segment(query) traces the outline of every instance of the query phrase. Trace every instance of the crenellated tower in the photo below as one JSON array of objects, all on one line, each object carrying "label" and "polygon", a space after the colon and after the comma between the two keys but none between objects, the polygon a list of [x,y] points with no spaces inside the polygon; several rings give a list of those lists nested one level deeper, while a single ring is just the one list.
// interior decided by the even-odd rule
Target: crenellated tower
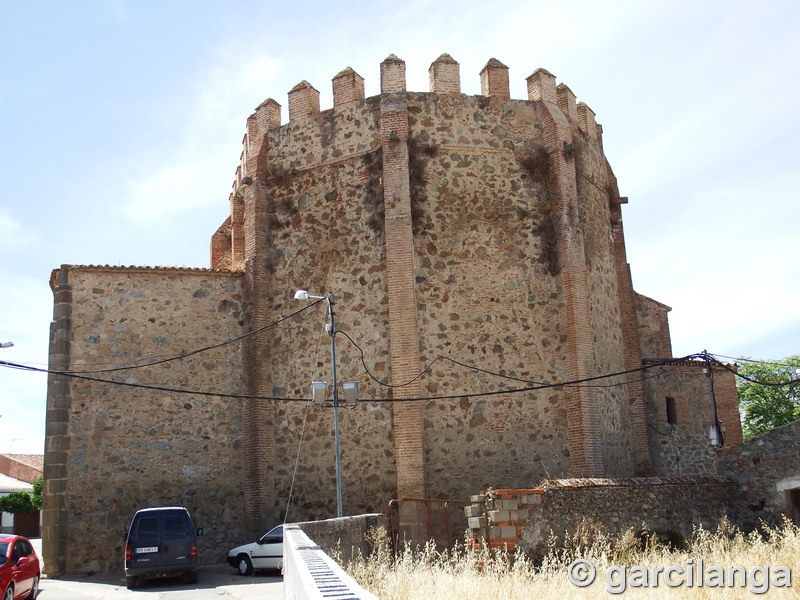
[{"label": "crenellated tower", "polygon": [[[390,499],[466,500],[486,487],[530,489],[546,478],[716,474],[718,457],[708,435],[723,430],[728,444],[741,440],[734,374],[703,362],[672,359],[667,306],[634,291],[625,245],[620,188],[603,150],[603,129],[592,110],[550,72],[539,68],[527,78],[527,99],[510,98],[509,67],[492,57],[480,71],[481,95],[462,94],[460,63],[446,53],[429,65],[429,92],[407,90],[405,62],[392,54],[379,65],[380,94],[365,97],[364,77],[347,67],[332,78],[333,107],[321,110],[319,90],[305,80],[288,91],[288,121],[283,121],[279,102],[268,98],[249,116],[224,222],[211,238],[211,268],[62,265],[53,272],[54,313],[49,358],[56,371],[49,374],[43,522],[44,556],[48,577],[116,569],[108,552],[135,511],[145,506],[184,504],[210,532],[200,549],[203,564],[216,564],[229,548],[279,522],[330,518],[336,509],[334,430],[331,402],[311,403],[310,381],[331,381],[326,302],[304,306],[293,299],[296,289],[335,296],[337,380],[359,382],[360,401],[339,407],[344,514],[385,511]],[[437,520],[405,503],[399,518],[406,539],[424,540],[424,524]],[[94,373],[101,364],[103,377],[66,378],[71,373]]]},{"label": "crenellated tower", "polygon": [[[304,80],[288,91],[289,121],[281,124],[279,104],[268,98],[250,118],[230,200],[231,214],[212,239],[211,266],[243,265],[251,330],[257,329],[294,310],[291,291],[300,288],[336,294],[337,324],[355,342],[341,350],[339,379],[358,379],[363,400],[342,421],[342,452],[346,511],[378,509],[374,497],[462,497],[485,485],[528,487],[547,476],[621,477],[653,473],[652,445],[648,430],[648,393],[641,381],[622,378],[607,387],[573,386],[518,392],[514,388],[585,379],[639,368],[643,360],[637,302],[626,258],[619,186],[603,151],[602,130],[589,106],[544,68],[527,77],[527,100],[510,98],[508,66],[492,57],[480,71],[481,95],[461,94],[460,64],[446,53],[429,66],[430,91],[416,92],[406,89],[405,62],[391,54],[380,66],[380,95],[365,98],[363,77],[348,67],[332,78],[334,107],[321,111],[318,90]],[[297,434],[300,407],[279,402],[246,400],[242,408],[248,469],[248,515],[255,520],[281,511],[280,496],[292,478],[282,461]],[[246,342],[248,392],[255,395],[303,394],[312,378],[325,376],[325,361],[311,355],[298,338],[313,339],[317,330],[303,320],[290,334],[280,331]],[[319,452],[308,471],[297,474],[300,512],[311,517],[326,513],[330,499],[316,469],[330,458],[330,424],[322,411],[313,438]]]}]

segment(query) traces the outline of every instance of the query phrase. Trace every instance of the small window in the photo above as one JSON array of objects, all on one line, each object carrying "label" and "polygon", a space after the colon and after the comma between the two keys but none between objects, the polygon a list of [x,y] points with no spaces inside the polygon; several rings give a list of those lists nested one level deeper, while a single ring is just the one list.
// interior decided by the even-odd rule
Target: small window
[{"label": "small window", "polygon": [[137,530],[137,535],[144,538],[155,537],[159,536],[159,530],[158,517],[153,516],[149,517],[143,517],[139,522]]},{"label": "small window", "polygon": [[666,397],[666,415],[667,423],[673,425],[677,425],[677,420],[675,400],[673,397]]},{"label": "small window", "polygon": [[16,563],[23,555],[23,545],[21,540],[17,540],[14,545],[12,552],[12,565],[16,564]]},{"label": "small window", "polygon": [[789,500],[792,510],[792,519],[795,525],[800,524],[800,489],[792,489],[788,490]]},{"label": "small window", "polygon": [[166,515],[164,519],[164,536],[171,540],[180,539],[188,535],[186,524],[186,519],[180,515]]}]

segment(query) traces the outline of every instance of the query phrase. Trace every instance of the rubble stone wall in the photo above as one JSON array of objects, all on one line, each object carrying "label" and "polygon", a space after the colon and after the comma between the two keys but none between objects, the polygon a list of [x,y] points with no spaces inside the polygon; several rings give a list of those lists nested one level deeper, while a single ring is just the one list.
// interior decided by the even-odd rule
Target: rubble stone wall
[{"label": "rubble stone wall", "polygon": [[[719,473],[732,479],[745,499],[747,509],[744,514],[745,523],[751,526],[760,520],[775,524],[785,517],[796,523],[800,522],[800,496],[800,452],[800,419],[758,435],[740,444],[719,449]],[[793,495],[797,504],[793,504]]]},{"label": "rubble stone wall", "polygon": [[[122,386],[85,379],[71,379],[69,405],[62,437],[49,436],[45,457],[46,480],[50,487],[44,513],[45,563],[57,574],[61,557],[66,572],[79,573],[120,570],[127,527],[136,509],[174,504],[188,507],[196,526],[205,528],[199,543],[201,563],[215,563],[229,547],[242,541],[240,518],[242,499],[241,401],[197,393],[183,394],[170,389],[241,394],[242,370],[239,342],[180,358],[182,354],[241,336],[243,320],[240,275],[175,269],[64,268],[72,294],[70,370],[92,378],[126,383]],[[59,557],[51,555],[59,533],[70,532]],[[57,494],[56,480],[65,480],[64,492]],[[175,358],[159,364],[115,370]],[[54,510],[57,501],[63,508]],[[52,435],[54,422],[48,424]]]},{"label": "rubble stone wall", "polygon": [[472,497],[472,504],[464,510],[468,517],[470,546],[477,548],[486,545],[492,548],[513,550],[518,548],[540,559],[546,553],[550,543],[563,543],[566,536],[575,534],[578,528],[612,534],[632,529],[637,532],[644,529],[656,532],[676,532],[685,537],[689,536],[696,525],[715,531],[723,517],[738,525],[741,506],[732,481],[716,477],[671,477],[667,478],[606,479],[576,479],[546,481],[540,488],[512,490],[490,490]]}]

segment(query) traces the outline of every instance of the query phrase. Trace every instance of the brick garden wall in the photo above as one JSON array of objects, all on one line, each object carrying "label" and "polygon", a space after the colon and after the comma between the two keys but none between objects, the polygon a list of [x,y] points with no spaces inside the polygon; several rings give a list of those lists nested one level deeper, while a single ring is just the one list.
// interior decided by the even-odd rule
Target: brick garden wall
[{"label": "brick garden wall", "polygon": [[514,550],[518,548],[540,558],[546,553],[550,536],[556,536],[556,543],[563,543],[565,535],[574,533],[583,520],[587,528],[609,533],[620,533],[632,528],[635,532],[644,528],[654,531],[678,531],[684,536],[690,535],[694,526],[702,525],[705,529],[715,529],[723,516],[730,517],[734,523],[738,522],[740,507],[733,482],[721,477],[684,477],[621,479],[574,479],[545,481],[540,488],[512,490],[506,489],[491,490],[472,497],[472,505],[465,509],[468,516],[470,544],[476,548],[488,543],[491,548]]}]

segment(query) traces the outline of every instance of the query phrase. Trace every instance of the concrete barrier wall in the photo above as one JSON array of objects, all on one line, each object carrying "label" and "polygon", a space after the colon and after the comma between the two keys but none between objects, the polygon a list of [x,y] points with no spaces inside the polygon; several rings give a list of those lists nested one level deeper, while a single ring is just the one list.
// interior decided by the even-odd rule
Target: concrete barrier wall
[{"label": "concrete barrier wall", "polygon": [[299,525],[287,525],[284,529],[284,597],[288,600],[357,600],[378,600],[376,596],[366,591],[354,580],[310,538],[303,531]]},{"label": "concrete barrier wall", "polygon": [[388,528],[386,515],[382,513],[370,513],[361,515],[306,522],[301,522],[296,524],[325,552],[330,555],[339,557],[343,560],[347,561],[370,554],[371,550],[366,540],[369,531],[378,527]]}]

